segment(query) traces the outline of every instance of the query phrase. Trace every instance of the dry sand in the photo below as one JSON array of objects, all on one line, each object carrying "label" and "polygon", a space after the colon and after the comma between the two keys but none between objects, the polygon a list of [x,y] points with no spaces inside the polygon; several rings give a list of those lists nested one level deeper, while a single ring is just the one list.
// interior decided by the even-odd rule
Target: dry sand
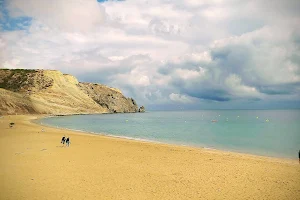
[{"label": "dry sand", "polygon": [[[142,142],[81,133],[40,126],[29,121],[37,116],[4,116],[0,121],[0,199],[10,199],[14,200],[23,199],[37,200],[51,199],[55,200],[64,199],[182,199],[300,199],[300,165],[297,159],[289,160],[263,157],[196,148]],[[60,145],[60,139],[64,134],[71,137],[71,146],[67,148]],[[16,122],[14,128],[9,128],[9,122]]]}]

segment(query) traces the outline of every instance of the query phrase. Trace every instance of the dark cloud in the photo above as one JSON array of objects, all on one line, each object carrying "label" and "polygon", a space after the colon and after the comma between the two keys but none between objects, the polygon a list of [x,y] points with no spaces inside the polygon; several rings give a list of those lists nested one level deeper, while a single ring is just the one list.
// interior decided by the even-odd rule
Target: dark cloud
[{"label": "dark cloud", "polygon": [[197,98],[207,100],[218,101],[222,102],[224,101],[228,101],[232,100],[228,97],[229,95],[225,90],[219,89],[215,89],[209,88],[211,89],[202,89],[196,90],[198,89],[192,90],[183,90],[184,93],[192,97],[196,97]]},{"label": "dark cloud", "polygon": [[[288,35],[288,38],[278,39],[275,43],[270,39],[255,33],[250,33],[248,37],[230,39],[214,47],[210,51],[211,61],[197,61],[185,60],[180,63],[168,63],[157,70],[157,72],[165,76],[172,76],[171,85],[178,90],[178,93],[201,99],[223,102],[229,102],[238,99],[247,99],[250,101],[262,101],[269,96],[286,96],[293,95],[295,99],[300,95],[299,91],[300,87],[300,78],[299,74],[300,66],[299,58],[300,52],[295,50],[293,47],[297,47],[297,43],[294,39],[296,35]],[[204,71],[203,76],[195,76],[187,79],[181,74],[176,73],[179,68],[181,73],[200,73],[201,69]],[[262,34],[266,34],[262,30]]]},{"label": "dark cloud", "polygon": [[270,95],[289,95],[298,93],[300,88],[300,83],[291,83],[287,84],[283,84],[273,85],[268,85],[258,86],[257,89],[262,93]]}]

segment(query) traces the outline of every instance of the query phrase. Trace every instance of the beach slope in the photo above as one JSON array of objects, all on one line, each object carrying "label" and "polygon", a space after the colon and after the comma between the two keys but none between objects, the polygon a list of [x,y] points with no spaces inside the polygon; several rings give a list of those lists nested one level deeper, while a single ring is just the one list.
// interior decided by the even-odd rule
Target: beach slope
[{"label": "beach slope", "polygon": [[[46,127],[29,122],[38,116],[5,116],[0,119],[0,199],[12,200],[25,199],[144,199],[276,199],[300,199],[300,166],[297,160],[288,160],[255,156],[204,149],[135,141],[81,133]],[[62,147],[60,140],[63,135],[71,137],[71,147]],[[14,128],[9,127],[9,122],[15,122]]]}]

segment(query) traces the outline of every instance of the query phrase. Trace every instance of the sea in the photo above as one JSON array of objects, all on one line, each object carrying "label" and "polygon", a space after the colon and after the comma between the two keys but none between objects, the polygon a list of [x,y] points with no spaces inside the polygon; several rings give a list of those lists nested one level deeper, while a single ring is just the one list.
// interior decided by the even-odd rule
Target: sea
[{"label": "sea", "polygon": [[208,110],[186,111],[150,111],[143,113],[101,114],[93,115],[79,115],[52,117],[41,119],[39,123],[46,125],[110,136],[126,138],[138,140],[172,144],[207,148],[272,157],[296,159],[300,148],[300,110]]}]

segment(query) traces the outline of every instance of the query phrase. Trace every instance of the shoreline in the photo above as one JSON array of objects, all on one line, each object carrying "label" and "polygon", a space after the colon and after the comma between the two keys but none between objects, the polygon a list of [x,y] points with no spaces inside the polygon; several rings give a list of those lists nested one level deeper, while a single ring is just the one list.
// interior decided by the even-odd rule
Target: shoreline
[{"label": "shoreline", "polygon": [[[0,117],[0,199],[71,199],[190,199],[297,199],[300,194],[300,169],[298,160],[291,160],[267,157],[202,148],[144,141],[139,141],[68,130],[40,125],[31,121],[47,115],[16,115]],[[71,147],[63,147],[59,142],[64,134],[71,137]],[[10,121],[15,123],[14,128],[9,128]]]},{"label": "shoreline", "polygon": [[[59,129],[61,130],[65,130],[77,132],[81,134],[89,134],[102,137],[107,137],[112,138],[123,139],[132,141],[143,142],[147,142],[155,144],[171,145],[172,146],[193,148],[197,149],[208,150],[217,151],[221,153],[228,153],[239,154],[247,156],[259,157],[263,158],[276,159],[289,161],[293,161],[298,160],[297,158],[285,157],[280,157],[267,155],[263,155],[253,154],[250,152],[242,152],[238,150],[234,151],[235,150],[230,150],[212,147],[207,147],[199,145],[181,144],[180,143],[164,142],[154,140],[150,140],[146,139],[129,137],[120,135],[120,136],[107,133],[95,132],[80,130],[70,128],[66,128],[39,123],[38,120],[44,119],[45,118],[60,117],[69,116],[73,116],[71,115],[55,115],[53,116],[35,115],[39,118],[31,120],[32,123],[42,126]],[[116,114],[114,113],[99,113],[102,114]],[[297,152],[294,154],[297,155]]]}]

